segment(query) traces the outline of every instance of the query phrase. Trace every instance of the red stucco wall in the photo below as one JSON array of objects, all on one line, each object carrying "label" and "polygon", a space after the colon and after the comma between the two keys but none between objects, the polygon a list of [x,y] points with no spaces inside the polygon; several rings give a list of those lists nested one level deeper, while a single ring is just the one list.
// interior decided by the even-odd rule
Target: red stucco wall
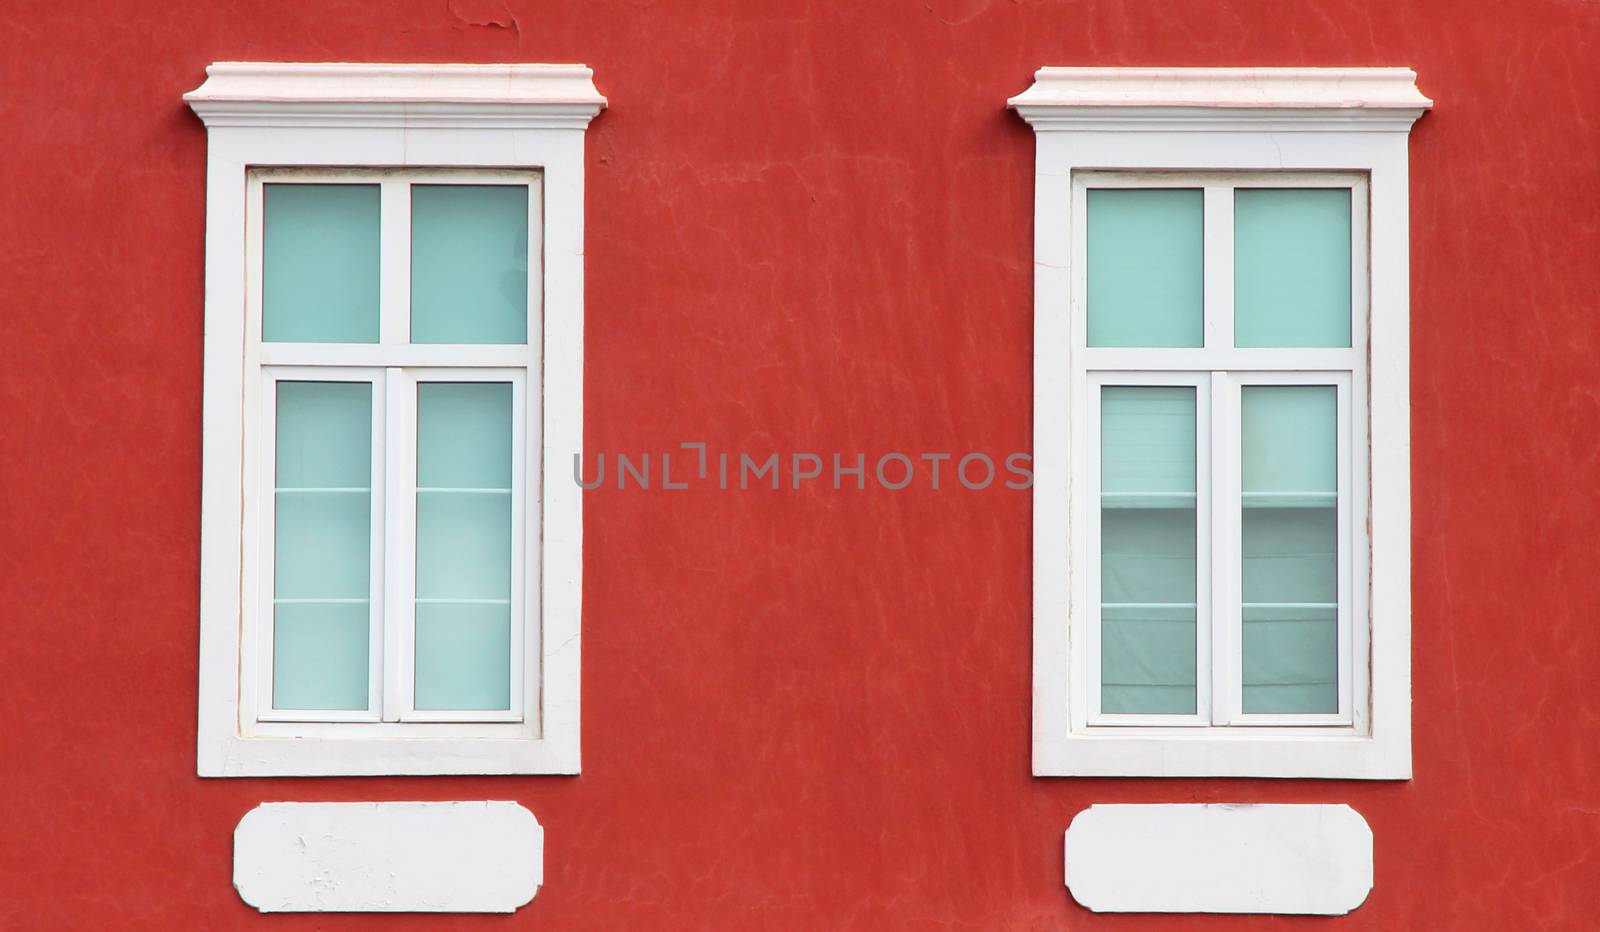
[{"label": "red stucco wall", "polygon": [[[10,2],[0,12],[0,782],[0,925],[8,929],[135,928],[955,929],[1312,927],[1326,920],[1098,918],[1074,905],[1062,884],[1061,832],[1090,802],[1277,801],[1352,803],[1376,831],[1376,887],[1347,929],[1588,929],[1600,924],[1600,225],[1600,7],[1578,0],[1111,2],[912,0],[908,2],[411,0],[244,3]],[[660,451],[694,439],[728,450],[1026,450],[1030,431],[1032,131],[1002,107],[1040,65],[1412,65],[1437,105],[1412,134],[1415,779],[1408,783],[1203,780],[1040,780],[1029,777],[1030,516],[1027,492],[954,490],[590,492],[585,507],[583,774],[580,778],[201,780],[194,776],[199,507],[204,130],[180,100],[212,59],[586,62],[613,105],[589,130],[586,438],[590,450]],[[545,888],[514,918],[271,917],[254,914],[230,888],[231,828],[260,800],[521,800],[548,828]]]}]

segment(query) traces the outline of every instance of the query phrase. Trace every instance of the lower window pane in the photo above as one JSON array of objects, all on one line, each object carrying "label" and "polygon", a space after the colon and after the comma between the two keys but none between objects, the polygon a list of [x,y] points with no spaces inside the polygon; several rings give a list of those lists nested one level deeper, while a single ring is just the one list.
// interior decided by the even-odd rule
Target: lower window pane
[{"label": "lower window pane", "polygon": [[456,603],[426,603],[416,606],[416,707],[421,710],[510,710],[509,687],[510,643],[510,604]]},{"label": "lower window pane", "polygon": [[371,487],[372,385],[365,382],[282,382],[277,383],[274,461],[274,535],[272,707],[282,710],[352,711],[369,709],[372,494]]},{"label": "lower window pane", "polygon": [[415,666],[415,708],[430,711],[501,711],[510,709],[512,560],[513,549],[512,386],[508,383],[425,383],[418,386]]},{"label": "lower window pane", "polygon": [[1101,712],[1109,714],[1193,714],[1196,710],[1196,569],[1196,390],[1190,386],[1127,386],[1101,389]]},{"label": "lower window pane", "polygon": [[278,603],[274,612],[273,706],[282,710],[362,710],[368,707],[369,685],[369,607],[365,601],[346,603]]},{"label": "lower window pane", "polygon": [[1247,386],[1242,389],[1243,420],[1242,607],[1242,708],[1248,714],[1329,714],[1338,712],[1338,655],[1337,394],[1334,386]]}]

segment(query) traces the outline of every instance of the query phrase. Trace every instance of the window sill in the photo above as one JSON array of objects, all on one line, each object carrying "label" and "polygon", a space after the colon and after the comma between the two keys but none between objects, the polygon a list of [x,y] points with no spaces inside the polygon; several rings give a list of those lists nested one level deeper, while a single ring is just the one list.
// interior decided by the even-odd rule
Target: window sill
[{"label": "window sill", "polygon": [[1268,735],[1235,733],[1182,735],[1162,734],[1036,736],[1032,773],[1038,777],[1211,777],[1406,780],[1412,777],[1409,744],[1401,741],[1349,734]]},{"label": "window sill", "polygon": [[576,741],[563,743],[548,739],[440,738],[290,738],[230,736],[200,747],[197,774],[202,777],[479,775],[571,775],[580,772],[580,757]]}]

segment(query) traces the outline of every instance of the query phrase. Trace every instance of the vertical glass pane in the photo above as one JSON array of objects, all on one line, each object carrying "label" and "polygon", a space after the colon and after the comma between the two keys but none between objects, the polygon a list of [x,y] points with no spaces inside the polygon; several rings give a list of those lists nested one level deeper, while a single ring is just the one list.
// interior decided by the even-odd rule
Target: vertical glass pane
[{"label": "vertical glass pane", "polygon": [[263,340],[271,342],[320,342],[375,343],[379,340],[380,186],[373,184],[265,184],[263,192]]},{"label": "vertical glass pane", "polygon": [[1243,710],[1248,713],[1337,713],[1338,671],[1337,389],[1332,386],[1247,386],[1242,389]]},{"label": "vertical glass pane", "polygon": [[1090,347],[1199,347],[1203,345],[1204,297],[1203,243],[1204,233],[1203,192],[1199,189],[1092,189],[1087,192],[1087,342]]},{"label": "vertical glass pane", "polygon": [[425,383],[418,386],[418,400],[415,702],[423,710],[510,710],[512,555],[513,530],[512,499],[512,386],[508,383]]},{"label": "vertical glass pane", "polygon": [[528,224],[529,192],[526,185],[413,185],[412,190],[412,343],[514,344],[527,342],[529,233]]},{"label": "vertical glass pane", "polygon": [[1352,279],[1351,189],[1345,188],[1282,189],[1240,189],[1235,190],[1235,342],[1238,347],[1351,347]]},{"label": "vertical glass pane", "polygon": [[363,710],[368,708],[371,553],[372,388],[370,383],[280,382],[277,387],[274,514],[273,705],[276,709]]},{"label": "vertical glass pane", "polygon": [[1196,710],[1197,573],[1196,450],[1196,389],[1191,386],[1103,387],[1101,397],[1101,710],[1107,714],[1193,714]]}]

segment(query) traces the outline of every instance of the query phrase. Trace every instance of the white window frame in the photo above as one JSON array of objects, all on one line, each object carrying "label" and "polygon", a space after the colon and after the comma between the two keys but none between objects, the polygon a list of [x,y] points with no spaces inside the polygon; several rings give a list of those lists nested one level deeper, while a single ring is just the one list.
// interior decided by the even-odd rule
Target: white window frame
[{"label": "white window frame", "polygon": [[[1411,776],[1410,639],[1409,323],[1407,141],[1411,125],[1429,106],[1409,69],[1044,68],[1030,89],[1009,102],[1036,130],[1034,397],[1034,641],[1033,772],[1039,776],[1194,776],[1407,779]],[[1239,715],[1236,683],[1190,720],[1130,721],[1127,716],[1097,717],[1097,560],[1089,544],[1098,525],[1098,463],[1092,374],[1110,371],[1123,379],[1206,378],[1199,447],[1237,445],[1238,385],[1244,380],[1340,385],[1341,470],[1341,600],[1341,715],[1314,719]],[[1225,186],[1350,184],[1365,178],[1367,210],[1353,209],[1353,237],[1368,253],[1353,255],[1355,282],[1351,350],[1223,350],[1232,344],[1232,199]],[[1183,186],[1206,188],[1206,344],[1214,349],[1088,349],[1084,340],[1083,184],[1174,184],[1173,172],[1185,175]],[[1211,675],[1231,684],[1236,625],[1211,625],[1199,648]],[[1238,502],[1237,456],[1223,455],[1235,468],[1201,472],[1199,501]],[[1202,576],[1198,599],[1215,613],[1237,601],[1229,592],[1207,591],[1206,579],[1237,579],[1236,567]],[[1212,551],[1232,552],[1239,518],[1220,513],[1210,522]]]},{"label": "white window frame", "polygon": [[[581,490],[573,483],[540,481],[561,474],[559,460],[582,448],[583,140],[588,122],[605,106],[586,67],[574,65],[373,65],[222,62],[209,67],[205,84],[184,96],[208,129],[199,718],[196,771],[202,776],[579,773]],[[374,386],[374,567],[388,565],[375,600],[389,603],[388,615],[411,604],[402,560],[383,544],[407,535],[414,476],[414,416],[408,421],[417,381],[512,381],[514,394],[514,465],[524,493],[512,504],[521,521],[514,557],[524,569],[512,603],[523,624],[513,624],[513,709],[506,713],[425,713],[410,708],[405,625],[375,625],[372,710],[358,714],[274,713],[270,710],[270,583],[270,440],[272,381],[277,378],[370,380]],[[285,182],[343,181],[382,184],[381,343],[360,345],[268,344],[260,342],[260,185],[277,175]],[[413,183],[527,183],[530,188],[529,342],[522,346],[409,345],[409,186]]]}]

